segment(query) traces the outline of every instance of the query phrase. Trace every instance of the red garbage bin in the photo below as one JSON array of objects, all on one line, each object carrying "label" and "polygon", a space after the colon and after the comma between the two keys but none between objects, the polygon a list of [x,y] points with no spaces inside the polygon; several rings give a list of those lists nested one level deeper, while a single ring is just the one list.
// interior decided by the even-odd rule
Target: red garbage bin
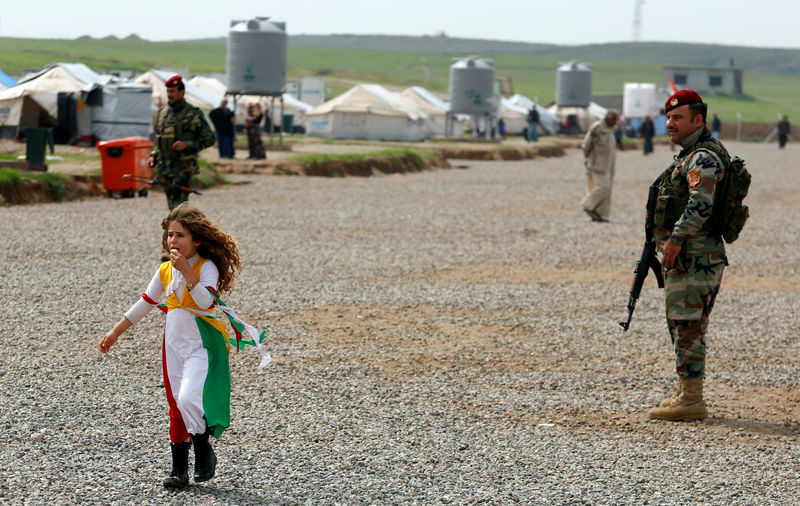
[{"label": "red garbage bin", "polygon": [[[123,198],[133,197],[138,190],[140,196],[146,196],[148,184],[141,183],[141,179],[151,179],[152,169],[147,164],[146,160],[152,148],[153,143],[150,139],[143,137],[128,137],[101,142],[96,145],[101,154],[103,185],[111,198],[116,190]],[[122,179],[124,174],[131,174],[138,177],[139,181],[126,181]]]}]

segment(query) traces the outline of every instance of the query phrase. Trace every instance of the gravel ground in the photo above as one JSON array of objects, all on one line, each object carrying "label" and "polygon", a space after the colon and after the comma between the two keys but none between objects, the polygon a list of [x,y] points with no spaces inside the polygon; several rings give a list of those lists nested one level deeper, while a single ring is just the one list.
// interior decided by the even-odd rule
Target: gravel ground
[{"label": "gravel ground", "polygon": [[644,413],[674,387],[673,360],[663,317],[663,294],[649,278],[628,333],[620,331],[631,275],[643,241],[643,206],[649,184],[671,157],[663,145],[650,158],[629,150],[619,154],[611,223],[591,223],[578,206],[586,186],[578,150],[561,158],[514,162],[453,161],[469,168],[363,179],[231,176],[244,184],[209,190],[191,199],[239,240],[245,268],[228,302],[247,320],[269,331],[273,361],[265,375],[256,375],[257,353],[233,355],[233,425],[217,444],[218,474],[212,481],[177,492],[162,489],[161,480],[168,471],[167,412],[160,370],[161,315],[154,313],[126,334],[108,356],[97,351],[97,342],[145,288],[159,261],[159,222],[167,210],[162,196],[0,208],[1,309],[0,400],[0,503],[101,504],[450,504],[604,504],[797,504],[800,500],[800,436],[797,339],[800,269],[797,253],[800,145],[729,144],[730,149],[746,158],[755,180],[749,198],[752,216],[740,240],[729,247],[730,262],[710,325],[707,392],[711,419],[692,423],[648,422]]}]

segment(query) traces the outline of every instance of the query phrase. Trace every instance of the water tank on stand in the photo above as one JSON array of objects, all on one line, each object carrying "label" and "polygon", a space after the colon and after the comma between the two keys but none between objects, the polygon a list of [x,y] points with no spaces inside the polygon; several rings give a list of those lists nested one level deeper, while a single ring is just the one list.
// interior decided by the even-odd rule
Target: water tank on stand
[{"label": "water tank on stand", "polygon": [[228,36],[227,55],[227,84],[229,92],[258,95],[276,95],[284,92],[286,83],[288,38],[284,22],[268,21],[268,17],[259,17],[249,20],[232,20]]},{"label": "water tank on stand", "polygon": [[450,113],[457,114],[490,114],[495,111],[496,105],[492,99],[494,92],[495,71],[493,61],[482,59],[477,56],[471,56],[463,59],[454,58],[453,63],[450,68]]},{"label": "water tank on stand", "polygon": [[556,104],[560,107],[589,107],[592,97],[592,70],[591,65],[573,61],[559,65],[557,70],[556,85]]}]

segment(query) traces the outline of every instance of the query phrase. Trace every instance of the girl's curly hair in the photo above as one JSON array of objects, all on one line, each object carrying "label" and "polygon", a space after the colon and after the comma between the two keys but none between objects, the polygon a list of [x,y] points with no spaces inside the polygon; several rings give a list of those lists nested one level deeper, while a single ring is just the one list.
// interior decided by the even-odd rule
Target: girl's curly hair
[{"label": "girl's curly hair", "polygon": [[201,242],[197,249],[199,255],[214,262],[218,269],[219,275],[217,290],[221,292],[230,292],[233,288],[233,281],[241,267],[237,243],[233,238],[212,222],[197,208],[187,203],[183,203],[173,209],[167,217],[162,220],[161,225],[163,230],[162,243],[164,250],[168,250],[167,242],[169,225],[175,220],[191,233],[192,240]]}]

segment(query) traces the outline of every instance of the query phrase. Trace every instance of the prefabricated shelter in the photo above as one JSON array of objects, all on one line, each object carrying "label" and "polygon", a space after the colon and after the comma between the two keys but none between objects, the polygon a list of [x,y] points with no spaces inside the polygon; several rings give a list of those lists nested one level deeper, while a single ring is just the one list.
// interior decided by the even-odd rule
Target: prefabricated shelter
[{"label": "prefabricated shelter", "polygon": [[419,141],[426,138],[425,125],[427,115],[404,100],[400,96],[376,84],[359,84],[342,94],[306,112],[306,135],[333,138],[356,138],[401,141]]},{"label": "prefabricated shelter", "polygon": [[15,138],[24,127],[54,126],[54,136],[57,143],[70,143],[82,138],[112,139],[120,137],[149,135],[151,128],[149,99],[150,87],[134,83],[122,82],[112,76],[98,74],[85,65],[78,63],[57,63],[0,92],[0,137]]},{"label": "prefabricated shelter", "polygon": [[654,83],[624,83],[622,114],[626,119],[641,118],[648,116],[657,116],[663,110],[665,101],[667,97],[658,91]]},{"label": "prefabricated shelter", "polygon": [[742,82],[743,70],[730,67],[674,66],[676,65],[663,66],[664,86],[669,87],[671,81],[679,89],[693,89],[701,94],[712,93],[739,96],[743,95],[743,87]]},{"label": "prefabricated shelter", "polygon": [[451,135],[455,137],[461,137],[469,122],[469,115],[463,114],[454,115],[451,119],[452,123],[451,133],[447,132],[448,123],[449,105],[441,99],[423,87],[417,86],[412,86],[400,93],[400,97],[427,115],[427,119],[425,125],[426,135],[430,137]]}]

